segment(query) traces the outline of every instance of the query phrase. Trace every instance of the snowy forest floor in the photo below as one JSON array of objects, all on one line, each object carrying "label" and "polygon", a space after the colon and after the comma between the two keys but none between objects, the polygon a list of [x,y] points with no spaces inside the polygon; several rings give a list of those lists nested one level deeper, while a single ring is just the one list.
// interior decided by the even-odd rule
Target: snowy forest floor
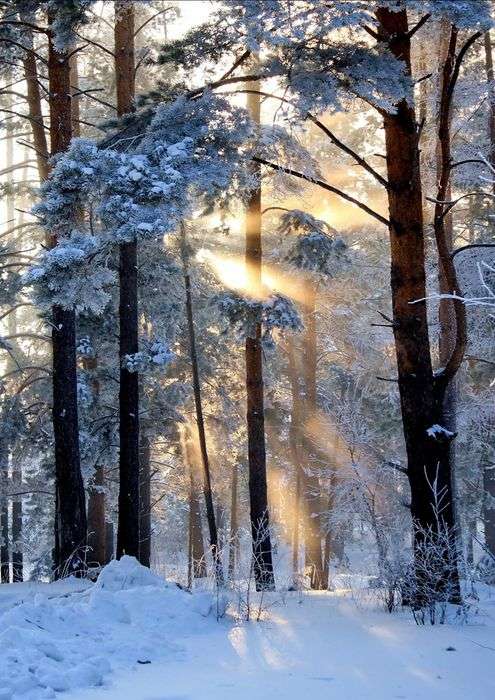
[{"label": "snowy forest floor", "polygon": [[342,590],[326,593],[287,594],[284,601],[276,594],[261,622],[238,623],[227,616],[217,622],[209,593],[190,595],[173,585],[168,585],[128,558],[127,562],[114,563],[106,569],[96,585],[71,579],[53,584],[17,584],[0,586],[0,700],[21,700],[55,697],[68,700],[266,700],[274,698],[295,699],[308,695],[314,700],[368,700],[415,699],[428,700],[493,699],[495,692],[495,591],[479,604],[466,623],[418,627],[406,611],[390,615],[377,609],[368,599]]}]

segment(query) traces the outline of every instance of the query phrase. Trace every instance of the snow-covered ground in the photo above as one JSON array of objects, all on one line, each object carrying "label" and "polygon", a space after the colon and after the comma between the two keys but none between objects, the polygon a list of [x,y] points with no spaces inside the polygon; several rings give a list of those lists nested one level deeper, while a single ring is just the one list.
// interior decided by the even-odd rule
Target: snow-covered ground
[{"label": "snow-covered ground", "polygon": [[495,596],[483,603],[481,613],[471,618],[467,624],[417,627],[407,613],[390,615],[356,602],[342,592],[315,594],[289,594],[284,603],[276,597],[263,622],[237,623],[227,617],[217,622],[214,612],[214,601],[207,593],[191,595],[172,584],[166,584],[128,558],[111,564],[94,585],[71,580],[54,584],[20,584],[0,587],[0,700],[26,700],[58,696],[62,700],[260,700],[278,698],[293,700],[310,696],[314,700],[391,700],[396,698],[430,700],[491,700],[495,695]]}]

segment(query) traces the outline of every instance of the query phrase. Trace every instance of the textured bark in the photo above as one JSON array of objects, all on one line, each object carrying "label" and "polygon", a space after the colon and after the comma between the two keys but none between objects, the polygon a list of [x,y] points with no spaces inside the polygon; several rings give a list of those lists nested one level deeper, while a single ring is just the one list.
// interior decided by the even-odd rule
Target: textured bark
[{"label": "textured bark", "polygon": [[140,461],[140,481],[139,485],[140,493],[140,535],[139,558],[140,563],[144,566],[150,567],[151,559],[151,467],[151,448],[149,438],[143,434],[141,438]]},{"label": "textured bark", "polygon": [[[422,576],[420,563],[421,550],[427,532],[433,541],[439,541],[440,531],[454,532],[454,520],[449,455],[449,441],[446,435],[428,434],[429,428],[441,422],[443,398],[445,386],[434,378],[431,361],[426,304],[426,295],[424,233],[422,206],[422,193],[419,162],[418,133],[411,96],[411,102],[404,100],[399,103],[395,114],[384,114],[384,121],[387,161],[391,256],[391,277],[393,312],[393,324],[398,372],[398,381],[408,464],[408,475],[411,491],[411,513],[413,517],[416,571],[418,579]],[[410,45],[406,10],[395,12],[381,7],[377,12],[380,38],[397,58],[404,62],[406,70],[410,72]],[[455,602],[461,598],[456,566],[451,549],[439,553],[444,589],[450,591],[450,599]],[[438,514],[432,484],[436,484],[436,494],[442,494],[443,510]]]},{"label": "textured bark", "polygon": [[[23,55],[23,62],[24,74],[26,82],[28,111],[33,138],[33,144],[35,149],[39,176],[41,181],[47,180],[49,173],[49,152],[41,104],[41,94],[37,67],[36,58],[32,51],[27,50]],[[32,32],[26,29],[26,45],[32,48]]]},{"label": "textured bark", "polygon": [[[55,576],[84,571],[87,520],[86,515],[84,486],[80,466],[77,395],[76,350],[76,327],[74,310],[54,306],[52,312],[53,397],[53,422],[55,449],[56,507],[55,526]],[[51,155],[67,150],[72,135],[71,122],[70,68],[67,52],[57,52],[50,35],[49,41],[48,61]],[[53,235],[49,241],[49,245],[55,246],[57,241]],[[52,15],[48,21],[54,21]]]},{"label": "textured bark", "polygon": [[[261,323],[257,321],[252,336],[247,337],[245,345],[246,371],[248,455],[249,473],[250,515],[253,547],[254,571],[257,590],[272,590],[275,586],[273,568],[267,488],[267,476],[264,413],[264,396]],[[248,285],[250,292],[256,296],[261,296],[262,286],[261,273],[262,263],[261,216],[261,188],[257,188],[251,195],[248,201],[246,216],[246,251],[245,255]],[[247,98],[248,110],[255,123],[260,124],[260,98],[258,94],[249,94]],[[253,90],[259,91],[259,81],[251,84]],[[259,165],[254,163],[251,166],[259,176]]]},{"label": "textured bark", "polygon": [[[125,365],[126,356],[135,354],[139,351],[138,334],[138,289],[137,242],[133,241],[124,243],[119,246],[119,320],[120,324],[119,335],[120,386],[119,397],[119,424],[120,446],[119,469],[120,480],[119,491],[119,512],[117,542],[117,558],[125,554],[138,557],[140,537],[139,530],[139,380],[138,372],[130,372]],[[122,1],[115,2],[115,69],[117,100],[117,112],[119,117],[132,111],[134,94],[134,3]]]},{"label": "textured bark", "polygon": [[194,323],[191,287],[191,282],[188,265],[187,254],[187,243],[185,239],[185,227],[182,226],[181,250],[184,273],[185,296],[186,312],[188,327],[189,348],[193,380],[193,388],[198,436],[203,473],[203,492],[205,501],[211,551],[214,564],[216,580],[219,584],[223,583],[223,570],[218,542],[218,531],[214,508],[209,457],[207,447],[205,426],[203,413],[198,361]]}]

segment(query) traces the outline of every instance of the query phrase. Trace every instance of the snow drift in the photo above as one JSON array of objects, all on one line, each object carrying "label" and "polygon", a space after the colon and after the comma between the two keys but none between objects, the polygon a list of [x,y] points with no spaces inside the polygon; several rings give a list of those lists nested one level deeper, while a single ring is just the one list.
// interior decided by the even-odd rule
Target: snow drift
[{"label": "snow drift", "polygon": [[[160,578],[131,557],[125,556],[119,561],[114,561],[104,568],[96,583],[72,579],[54,584],[19,584],[3,587],[0,593],[0,700],[35,700],[54,697],[56,693],[81,687],[101,685],[106,675],[115,668],[129,669],[138,664],[147,663],[157,658],[181,656],[182,647],[173,640],[183,636],[183,630],[200,633],[209,627],[204,619],[212,609],[214,599],[206,594],[195,596]],[[2,596],[8,598],[2,604]]]}]

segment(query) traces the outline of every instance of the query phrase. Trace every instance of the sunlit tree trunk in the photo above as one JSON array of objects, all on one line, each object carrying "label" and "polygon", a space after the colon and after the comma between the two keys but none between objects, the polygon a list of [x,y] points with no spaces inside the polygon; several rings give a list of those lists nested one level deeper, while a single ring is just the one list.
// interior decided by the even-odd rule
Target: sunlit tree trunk
[{"label": "sunlit tree trunk", "polygon": [[[138,272],[137,241],[132,241],[119,244],[119,353],[120,375],[119,408],[119,435],[120,445],[119,468],[119,495],[117,549],[118,559],[125,554],[139,557],[139,382],[138,373],[128,369],[126,365],[126,356],[133,356],[139,351],[138,334]],[[115,3],[115,69],[117,100],[117,113],[119,117],[132,111],[135,87],[134,30],[134,3],[120,0]]]},{"label": "sunlit tree trunk", "polygon": [[238,560],[239,546],[238,519],[238,465],[236,460],[232,467],[231,490],[230,521],[229,556],[228,569],[228,576],[230,582],[234,579]]},{"label": "sunlit tree trunk", "polygon": [[207,576],[206,564],[201,521],[201,510],[198,495],[197,472],[197,467],[194,452],[192,448],[190,434],[185,434],[183,442],[184,460],[189,473],[189,562],[188,567],[190,582],[188,587],[192,587],[192,578],[203,578]]},{"label": "sunlit tree trunk", "polygon": [[[76,323],[74,310],[55,306],[52,310],[53,403],[53,422],[55,450],[56,496],[55,521],[55,575],[60,576],[64,573],[80,572],[85,566],[85,551],[87,526],[84,487],[80,466],[77,396],[76,349]],[[71,117],[71,97],[69,56],[67,50],[58,51],[50,34],[48,50],[48,65],[51,155],[67,150],[72,136]],[[48,242],[52,247],[58,243],[53,235]],[[50,25],[56,18],[56,13],[48,17]]]},{"label": "sunlit tree trunk", "polygon": [[[250,509],[251,526],[253,545],[254,569],[257,590],[274,589],[275,584],[274,579],[267,490],[267,476],[264,413],[264,395],[261,321],[257,321],[253,334],[246,338],[245,348],[246,366],[247,422]],[[262,265],[261,214],[261,186],[249,196],[246,217],[246,262],[248,289],[258,297],[261,293],[262,288],[261,271]],[[258,94],[249,94],[247,98],[248,109],[252,118],[256,124],[260,124],[260,98]],[[254,91],[259,91],[259,82],[251,84]],[[259,176],[259,165],[253,163],[252,167]]]},{"label": "sunlit tree trunk", "polygon": [[302,418],[301,391],[295,356],[294,341],[290,338],[287,342],[287,352],[289,379],[291,390],[292,407],[291,412],[291,421],[289,431],[289,443],[291,459],[295,476],[292,531],[292,572],[294,585],[298,585],[298,580],[300,572],[299,559],[301,522],[301,494],[302,490],[301,445],[300,435]]},{"label": "sunlit tree trunk", "polygon": [[205,501],[211,551],[214,565],[216,580],[218,584],[222,584],[224,579],[221,555],[218,544],[218,532],[213,500],[213,496],[209,458],[206,439],[206,433],[203,412],[198,360],[194,322],[192,297],[185,226],[181,227],[181,251],[184,275],[186,313],[188,328],[189,347],[193,381],[193,388],[200,454],[203,470],[203,492]]},{"label": "sunlit tree trunk", "polygon": [[[455,528],[449,454],[449,436],[443,433],[437,434],[431,431],[432,426],[441,424],[446,380],[434,377],[431,361],[426,302],[425,257],[421,178],[419,162],[418,132],[411,95],[411,100],[398,102],[396,113],[384,113],[384,124],[387,162],[391,255],[391,275],[394,334],[398,369],[398,382],[408,463],[408,475],[411,492],[411,511],[414,527],[416,574],[419,582],[422,575],[420,563],[421,549],[425,542],[425,533],[430,533],[430,540],[441,548],[442,532],[453,533]],[[409,73],[411,69],[409,29],[406,10],[395,11],[385,7],[378,9],[379,38],[403,64]],[[443,567],[442,582],[452,601],[460,601],[460,590],[454,552],[445,548],[439,555]],[[437,496],[442,494],[442,512],[438,512]],[[417,599],[417,605],[425,602]]]},{"label": "sunlit tree trunk", "polygon": [[30,125],[33,136],[33,143],[35,151],[40,182],[46,180],[49,174],[49,151],[42,111],[41,94],[37,64],[35,55],[30,49],[33,44],[32,37],[32,33],[29,29],[25,31],[25,45],[29,48],[23,54],[23,63],[24,75],[26,82],[27,102]]},{"label": "sunlit tree trunk", "polygon": [[[306,567],[309,571],[311,588],[319,590],[325,587],[323,571],[322,548],[321,511],[321,490],[319,480],[314,471],[314,450],[309,437],[305,431],[302,437],[305,446],[304,455],[307,463],[302,466],[302,479],[304,494],[306,516],[304,526],[305,548],[305,559]],[[306,280],[303,309],[305,330],[302,347],[303,356],[302,361],[304,384],[304,395],[301,430],[304,430],[304,424],[315,419],[317,412],[317,339],[316,316],[316,292],[315,287],[311,280]]]}]

